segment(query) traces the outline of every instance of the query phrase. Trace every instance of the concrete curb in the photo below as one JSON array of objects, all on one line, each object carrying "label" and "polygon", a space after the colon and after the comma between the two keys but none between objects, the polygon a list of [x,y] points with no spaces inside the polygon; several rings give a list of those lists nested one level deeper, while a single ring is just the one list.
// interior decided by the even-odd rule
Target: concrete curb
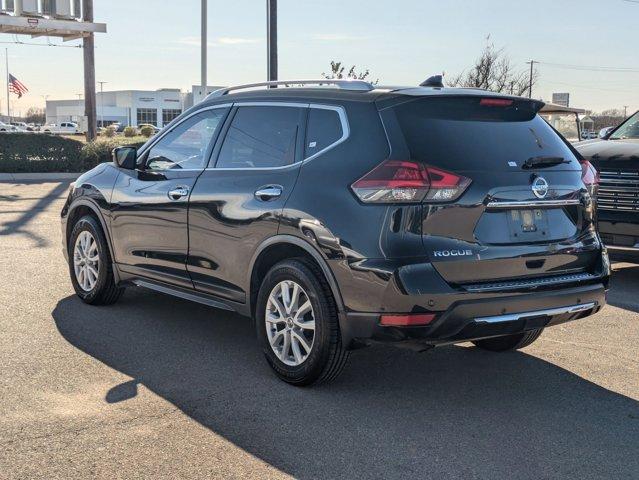
[{"label": "concrete curb", "polygon": [[54,172],[50,173],[0,173],[0,182],[32,181],[44,181],[67,180],[74,180],[79,177],[82,173],[57,173]]}]

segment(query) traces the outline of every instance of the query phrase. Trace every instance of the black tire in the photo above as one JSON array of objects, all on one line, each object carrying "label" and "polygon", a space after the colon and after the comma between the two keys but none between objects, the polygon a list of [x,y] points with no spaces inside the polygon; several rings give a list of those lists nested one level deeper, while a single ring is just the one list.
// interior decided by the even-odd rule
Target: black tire
[{"label": "black tire", "polygon": [[[112,261],[107,242],[99,222],[92,216],[88,215],[79,219],[74,226],[68,241],[69,263],[69,270],[73,286],[76,293],[85,303],[93,305],[109,305],[115,303],[123,293],[124,289],[116,285],[113,269]],[[74,269],[74,248],[78,237],[83,231],[87,231],[92,235],[96,242],[99,256],[98,265],[98,277],[97,281],[92,289],[88,291],[84,290],[79,284]]]},{"label": "black tire", "polygon": [[518,334],[497,337],[474,341],[472,343],[478,347],[487,350],[495,352],[500,352],[520,349],[528,346],[538,339],[544,329],[542,328]]},{"label": "black tire", "polygon": [[[316,264],[302,258],[282,261],[271,268],[263,280],[257,298],[255,323],[258,338],[267,361],[279,378],[288,383],[298,386],[303,386],[332,381],[341,373],[347,361],[349,353],[343,346],[341,336],[335,299],[323,274]],[[265,318],[268,298],[275,286],[285,280],[291,280],[301,286],[311,302],[315,319],[314,343],[306,359],[299,366],[289,366],[279,359],[271,347],[268,339]]]}]

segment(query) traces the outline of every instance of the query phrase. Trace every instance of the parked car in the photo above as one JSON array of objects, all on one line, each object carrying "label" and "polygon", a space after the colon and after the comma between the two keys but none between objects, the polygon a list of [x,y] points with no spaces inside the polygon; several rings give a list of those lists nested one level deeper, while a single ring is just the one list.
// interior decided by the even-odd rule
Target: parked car
[{"label": "parked car", "polygon": [[[333,379],[342,369],[350,351],[380,340],[419,349],[468,341],[489,351],[506,351],[531,345],[546,327],[588,316],[604,307],[610,267],[595,227],[593,196],[596,178],[593,168],[537,114],[543,102],[473,89],[414,87],[381,89],[362,81],[275,82],[218,90],[140,148],[115,148],[112,161],[82,175],[71,188],[61,216],[64,250],[74,291],[87,304],[104,305],[116,302],[126,286],[139,286],[252,317],[266,360],[280,378],[297,386]],[[281,87],[255,90],[256,86]]]},{"label": "parked car", "polygon": [[17,132],[18,130],[18,128],[10,124],[5,123],[0,121],[0,132]]},{"label": "parked car", "polygon": [[69,135],[74,135],[82,133],[79,129],[78,124],[74,122],[61,122],[59,125],[55,124],[48,124],[42,127],[41,131],[48,134]]},{"label": "parked car", "polygon": [[615,128],[605,129],[601,133],[602,138],[592,141],[579,143],[576,147],[580,154],[591,162],[599,172],[600,180],[597,198],[598,224],[602,239],[607,246],[636,252],[639,251],[639,111]]},{"label": "parked car", "polygon": [[27,132],[27,131],[31,131],[28,126],[25,122],[11,122],[11,126],[12,125],[17,128],[18,131]]}]

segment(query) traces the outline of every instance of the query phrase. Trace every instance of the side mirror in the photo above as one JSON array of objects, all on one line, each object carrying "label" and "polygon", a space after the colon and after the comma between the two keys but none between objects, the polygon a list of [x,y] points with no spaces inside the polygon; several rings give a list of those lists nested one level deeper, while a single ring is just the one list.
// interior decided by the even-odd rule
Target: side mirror
[{"label": "side mirror", "polygon": [[602,129],[601,129],[598,134],[599,138],[603,139],[607,138],[614,128],[615,127],[606,127]]},{"label": "side mirror", "polygon": [[115,165],[121,168],[132,170],[136,168],[137,148],[124,146],[115,148],[112,152],[113,161]]}]

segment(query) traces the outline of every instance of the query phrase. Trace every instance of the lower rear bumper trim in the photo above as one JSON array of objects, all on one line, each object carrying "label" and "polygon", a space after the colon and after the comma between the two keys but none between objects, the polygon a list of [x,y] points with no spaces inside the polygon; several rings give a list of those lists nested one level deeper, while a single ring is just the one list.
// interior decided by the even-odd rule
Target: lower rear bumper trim
[{"label": "lower rear bumper trim", "polygon": [[484,323],[492,323],[490,324],[505,322],[509,322],[538,317],[549,317],[558,315],[579,313],[593,309],[596,305],[595,301],[588,303],[563,307],[542,310],[493,316],[475,318],[474,321],[479,324]]}]

